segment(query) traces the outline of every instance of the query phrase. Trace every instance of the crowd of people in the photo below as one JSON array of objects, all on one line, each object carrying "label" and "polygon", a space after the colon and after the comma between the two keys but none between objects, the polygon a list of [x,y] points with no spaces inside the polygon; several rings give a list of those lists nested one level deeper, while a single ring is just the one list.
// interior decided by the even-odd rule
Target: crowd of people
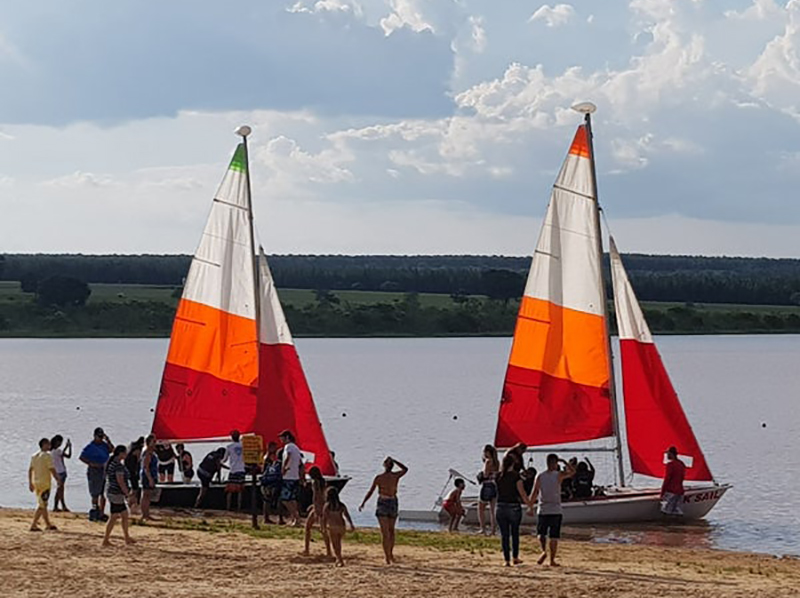
[{"label": "crowd of people", "polygon": [[[115,524],[120,521],[126,545],[134,542],[129,533],[131,513],[139,511],[143,521],[154,520],[149,508],[157,483],[174,483],[176,463],[183,482],[201,481],[195,507],[201,508],[214,478],[220,479],[223,468],[229,470],[225,487],[227,508],[240,510],[247,471],[240,433],[232,430],[230,443],[207,453],[195,470],[193,457],[182,444],[159,442],[154,435],[139,438],[127,445],[114,445],[100,426],[78,456],[86,466],[88,489],[91,499],[90,520],[106,522],[103,545],[108,547]],[[500,461],[496,447],[487,444],[483,450],[483,466],[477,477],[480,488],[478,511],[480,533],[494,535],[499,527],[504,565],[520,564],[520,528],[524,509],[537,516],[537,535],[542,549],[537,563],[558,566],[557,555],[563,516],[562,501],[588,499],[601,493],[594,485],[595,468],[589,459],[564,461],[555,454],[546,455],[546,470],[541,472],[523,462],[528,447],[521,443],[508,450]],[[341,501],[338,488],[328,483],[317,466],[307,468],[292,431],[283,430],[276,441],[269,441],[262,465],[250,470],[260,476],[264,523],[298,526],[302,515],[298,498],[302,488],[312,494],[305,522],[305,554],[309,555],[312,532],[316,527],[321,532],[327,555],[343,566],[342,541],[347,528],[356,529],[346,505]],[[53,480],[56,484],[53,511],[68,511],[65,500],[66,461],[72,457],[72,441],[59,435],[39,440],[39,451],[31,458],[28,476],[29,487],[38,501],[30,531],[40,531],[39,522],[43,520],[47,530],[56,530],[49,517],[48,508]],[[392,457],[387,457],[360,505],[360,512],[377,491],[376,511],[386,564],[394,563],[395,527],[399,512],[398,485],[409,468]],[[661,493],[663,513],[680,516],[685,468],[674,446],[667,450],[668,463]],[[466,513],[462,500],[466,480],[458,477],[442,508],[450,515],[449,530],[455,533]]]}]

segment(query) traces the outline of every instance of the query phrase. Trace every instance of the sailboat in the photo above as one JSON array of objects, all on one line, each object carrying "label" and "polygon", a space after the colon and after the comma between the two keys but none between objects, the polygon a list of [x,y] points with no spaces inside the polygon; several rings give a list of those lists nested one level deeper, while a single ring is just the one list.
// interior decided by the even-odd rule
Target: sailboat
[{"label": "sailboat", "polygon": [[[244,125],[235,131],[242,137],[215,196],[201,240],[192,260],[175,317],[154,416],[152,430],[158,439],[173,442],[206,442],[227,440],[234,429],[245,434],[259,434],[265,443],[278,440],[278,434],[285,429],[292,431],[308,465],[315,465],[336,485],[343,486],[347,479],[339,478],[263,249],[257,249],[251,197],[247,137],[252,129]],[[161,488],[159,505],[191,506],[200,487],[196,485],[167,485]],[[220,485],[215,501],[213,485],[208,499],[211,505],[223,502]]]},{"label": "sailboat", "polygon": [[[620,349],[624,416],[619,409],[612,358],[602,260],[603,254],[591,124],[594,105],[587,102],[574,107],[585,115],[554,184],[521,303],[503,387],[494,444],[502,451],[523,442],[531,453],[558,453],[572,455],[593,452],[614,453],[616,483],[592,498],[563,503],[564,523],[612,523],[661,520],[659,487],[628,487],[623,440],[627,446],[630,473],[655,479],[665,475],[664,454],[669,446],[676,446],[686,466],[687,487],[683,505],[684,519],[702,519],[717,503],[730,486],[716,483],[665,369],[612,237],[609,250]],[[468,508],[466,522],[477,522],[476,508]],[[466,507],[477,505],[475,499],[464,501]]]}]

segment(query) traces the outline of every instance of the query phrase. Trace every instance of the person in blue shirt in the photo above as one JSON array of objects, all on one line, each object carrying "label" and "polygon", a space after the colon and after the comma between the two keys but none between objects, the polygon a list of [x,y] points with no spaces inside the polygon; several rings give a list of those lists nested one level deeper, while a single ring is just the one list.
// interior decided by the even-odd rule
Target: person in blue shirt
[{"label": "person in blue shirt", "polygon": [[106,521],[108,517],[104,514],[105,506],[105,468],[114,447],[102,428],[98,427],[94,431],[93,441],[84,447],[79,457],[80,461],[87,465],[87,479],[92,502],[92,507],[89,513],[89,521]]}]

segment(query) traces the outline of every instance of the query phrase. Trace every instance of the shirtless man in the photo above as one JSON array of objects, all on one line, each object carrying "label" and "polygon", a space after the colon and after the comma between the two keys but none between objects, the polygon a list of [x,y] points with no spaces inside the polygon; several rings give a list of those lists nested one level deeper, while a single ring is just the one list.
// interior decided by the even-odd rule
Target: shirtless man
[{"label": "shirtless man", "polygon": [[[360,512],[377,488],[378,496],[376,514],[381,528],[382,542],[386,563],[391,565],[394,561],[393,550],[395,542],[395,527],[398,514],[398,507],[397,490],[400,478],[408,472],[408,467],[388,456],[383,463],[385,472],[376,476],[367,494],[359,507]],[[393,471],[395,464],[400,471]]]}]

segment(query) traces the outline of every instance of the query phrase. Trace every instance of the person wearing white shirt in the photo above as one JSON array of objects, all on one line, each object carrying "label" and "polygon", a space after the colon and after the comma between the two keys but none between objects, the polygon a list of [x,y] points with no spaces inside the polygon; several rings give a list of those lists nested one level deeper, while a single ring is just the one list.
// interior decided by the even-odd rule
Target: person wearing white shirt
[{"label": "person wearing white shirt", "polygon": [[289,525],[294,526],[298,525],[299,517],[299,511],[297,499],[300,483],[304,476],[304,469],[302,453],[295,443],[295,438],[291,431],[285,430],[279,436],[283,446],[282,479],[281,500],[289,514]]},{"label": "person wearing white shirt", "polygon": [[71,440],[67,438],[67,441],[63,448],[61,446],[64,440],[62,436],[57,434],[51,439],[51,455],[54,467],[57,474],[57,487],[54,500],[54,512],[62,511],[69,512],[64,500],[65,488],[65,484],[67,477],[67,472],[66,465],[64,460],[72,457],[72,449]]},{"label": "person wearing white shirt", "polygon": [[243,447],[240,438],[240,434],[238,430],[233,430],[231,433],[232,442],[225,447],[225,454],[222,462],[228,463],[229,473],[226,489],[226,499],[227,509],[231,511],[231,506],[233,494],[237,494],[237,510],[241,510],[243,493],[245,480],[245,468],[243,452]]}]

